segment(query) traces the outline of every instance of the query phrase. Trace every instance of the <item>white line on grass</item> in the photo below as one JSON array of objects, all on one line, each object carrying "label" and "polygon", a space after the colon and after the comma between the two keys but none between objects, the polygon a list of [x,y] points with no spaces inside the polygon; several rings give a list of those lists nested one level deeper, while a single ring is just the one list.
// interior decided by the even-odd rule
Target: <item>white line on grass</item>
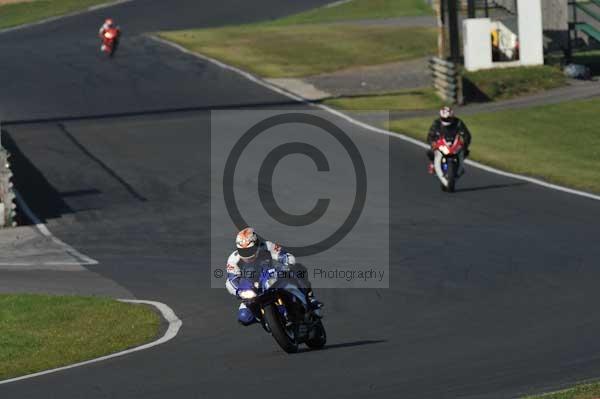
[{"label": "white line on grass", "polygon": [[353,0],[340,0],[325,5],[324,8],[332,8],[340,6],[347,3],[351,2]]},{"label": "white line on grass", "polygon": [[87,365],[122,356],[143,350],[148,349],[167,342],[174,338],[178,333],[182,325],[182,322],[170,307],[163,303],[154,301],[119,299],[120,302],[139,304],[144,304],[154,306],[160,312],[162,316],[169,324],[166,332],[162,337],[152,342],[126,350],[105,356],[74,364],[27,375],[0,381],[0,385],[23,380],[70,369]]},{"label": "white line on grass", "polygon": [[[206,61],[225,69],[236,73],[257,84],[302,103],[321,109],[337,116],[352,124],[373,132],[400,139],[423,148],[429,148],[426,144],[422,142],[402,134],[375,127],[357,120],[346,114],[322,104],[316,104],[284,89],[276,86],[248,72],[222,62],[213,58],[197,53],[191,51],[177,44],[159,37],[152,35],[152,39],[161,43],[172,47],[178,50]],[[534,178],[518,174],[503,171],[468,159],[466,163],[471,166],[488,172],[538,185],[550,189],[595,200],[600,201],[600,196],[586,192],[550,183]]]}]

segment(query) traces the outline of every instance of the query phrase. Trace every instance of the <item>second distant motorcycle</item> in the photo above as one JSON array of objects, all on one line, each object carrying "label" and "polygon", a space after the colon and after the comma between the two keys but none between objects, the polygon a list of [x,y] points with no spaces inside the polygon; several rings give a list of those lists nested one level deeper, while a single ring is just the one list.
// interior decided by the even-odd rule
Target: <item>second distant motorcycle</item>
[{"label": "second distant motorcycle", "polygon": [[112,57],[116,51],[118,46],[121,34],[119,27],[115,25],[112,19],[108,18],[101,27],[99,31],[99,35],[102,41],[101,47],[101,51],[105,53],[110,57]]}]

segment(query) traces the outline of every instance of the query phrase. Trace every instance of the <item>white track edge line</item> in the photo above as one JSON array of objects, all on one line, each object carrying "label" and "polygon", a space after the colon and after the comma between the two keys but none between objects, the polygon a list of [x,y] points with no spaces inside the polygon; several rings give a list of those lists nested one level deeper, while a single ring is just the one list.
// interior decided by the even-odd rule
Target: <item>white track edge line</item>
[{"label": "white track edge line", "polygon": [[111,2],[91,6],[85,9],[62,15],[51,17],[34,22],[29,23],[15,26],[10,28],[0,29],[0,34],[16,31],[33,27],[66,18],[68,18],[90,12],[96,11],[101,9],[110,7],[134,1],[135,0],[118,0]]},{"label": "white track edge line", "polygon": [[112,354],[81,362],[70,365],[14,378],[0,381],[0,385],[6,384],[36,377],[87,365],[122,356],[154,347],[167,342],[176,337],[183,323],[169,306],[163,303],[155,301],[124,299],[117,299],[121,302],[139,304],[144,304],[154,306],[160,312],[162,316],[169,324],[167,330],[163,336],[155,341],[126,350]]},{"label": "white track edge line", "polygon": [[[69,245],[65,243],[52,234],[45,224],[41,222],[35,213],[31,210],[18,191],[14,190],[17,205],[26,215],[29,220],[34,224],[36,228],[42,235],[51,240],[57,245],[65,250],[70,255],[79,261],[78,265],[97,265],[99,262],[81,253]],[[70,262],[66,262],[63,264],[73,264]]]},{"label": "white track edge line", "polygon": [[[178,44],[154,35],[149,35],[151,39],[174,48],[180,51],[198,58],[209,62],[222,68],[236,73],[257,84],[302,103],[321,109],[337,116],[352,124],[370,131],[381,134],[400,139],[423,148],[429,148],[425,143],[400,133],[393,132],[367,124],[357,120],[346,114],[322,104],[317,104],[312,102],[264,80],[248,72],[222,62],[213,58],[189,50]],[[554,190],[598,201],[600,201],[600,195],[596,195],[591,193],[554,184],[535,178],[500,170],[471,160],[465,161],[469,165],[487,172],[523,181]]]}]

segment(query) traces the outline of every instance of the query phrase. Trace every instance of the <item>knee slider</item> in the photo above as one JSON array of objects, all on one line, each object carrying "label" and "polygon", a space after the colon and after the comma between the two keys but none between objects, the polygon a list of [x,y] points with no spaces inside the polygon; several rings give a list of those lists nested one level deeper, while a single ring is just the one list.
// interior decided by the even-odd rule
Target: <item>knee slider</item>
[{"label": "knee slider", "polygon": [[238,321],[243,325],[247,325],[252,324],[255,320],[254,314],[248,309],[247,308],[243,308],[238,310]]}]

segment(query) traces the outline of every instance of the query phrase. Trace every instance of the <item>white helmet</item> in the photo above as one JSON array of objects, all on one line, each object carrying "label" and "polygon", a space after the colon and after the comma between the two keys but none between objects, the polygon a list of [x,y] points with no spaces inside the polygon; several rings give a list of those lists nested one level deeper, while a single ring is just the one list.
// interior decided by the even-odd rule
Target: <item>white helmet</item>
[{"label": "white helmet", "polygon": [[454,118],[454,112],[452,108],[448,106],[445,106],[441,108],[439,112],[440,118],[441,121],[444,126],[447,126],[451,124]]},{"label": "white helmet", "polygon": [[245,260],[249,260],[253,259],[256,255],[258,251],[259,247],[259,240],[253,228],[247,227],[239,232],[236,237],[236,243],[237,251],[241,259]]}]

